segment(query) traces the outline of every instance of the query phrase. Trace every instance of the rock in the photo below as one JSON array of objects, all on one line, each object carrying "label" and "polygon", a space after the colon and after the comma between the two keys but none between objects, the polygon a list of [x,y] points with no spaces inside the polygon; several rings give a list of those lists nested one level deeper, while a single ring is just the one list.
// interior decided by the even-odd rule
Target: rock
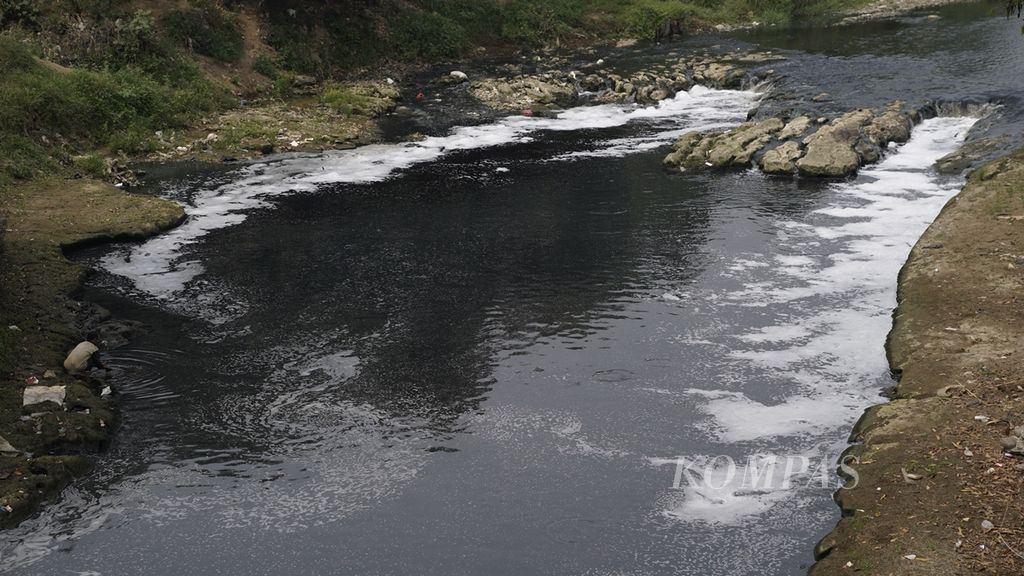
[{"label": "rock", "polygon": [[784,127],[784,122],[776,117],[760,122],[747,123],[723,133],[712,133],[704,135],[694,132],[688,133],[677,140],[673,147],[674,151],[665,158],[664,163],[668,166],[677,166],[687,169],[710,167],[742,166],[750,164],[754,156],[772,139],[772,135]]},{"label": "rock", "polygon": [[1012,431],[1013,435],[1017,436],[1016,437],[1024,439],[1024,426],[1016,426]]},{"label": "rock", "polygon": [[875,117],[869,125],[865,127],[864,134],[876,145],[882,146],[892,142],[906,142],[910,137],[914,124],[913,118],[906,113],[902,112],[899,108],[894,108],[879,116]]},{"label": "rock", "polygon": [[823,92],[813,97],[812,100],[814,102],[823,102],[830,101],[832,98],[830,94],[826,92]]},{"label": "rock", "polygon": [[773,134],[781,130],[784,125],[781,119],[772,118],[759,123],[745,124],[727,132],[718,138],[708,153],[708,161],[717,167],[731,165],[744,165],[749,164],[753,156],[765,146],[771,139]]},{"label": "rock", "polygon": [[292,82],[292,86],[299,88],[312,86],[317,84],[317,79],[314,77],[300,74],[293,77]]},{"label": "rock", "polygon": [[1016,447],[1018,443],[1019,438],[1015,436],[1006,436],[1001,438],[1000,443],[1003,450],[1010,450]]},{"label": "rock", "polygon": [[638,42],[638,40],[633,38],[626,38],[620,40],[615,44],[616,48],[626,48],[635,46]]},{"label": "rock", "polygon": [[57,378],[57,374],[52,370],[46,370],[43,374],[43,379],[46,380],[53,379]]},{"label": "rock", "polygon": [[31,386],[24,389],[23,406],[30,406],[47,402],[53,402],[59,406],[63,406],[66,393],[66,386]]},{"label": "rock", "polygon": [[871,110],[863,109],[847,113],[821,128],[803,141],[807,148],[804,157],[795,163],[801,174],[822,177],[838,177],[847,176],[855,172],[861,164],[860,156],[854,149],[861,134],[861,128],[870,122],[874,116]]},{"label": "rock", "polygon": [[671,98],[672,96],[668,90],[659,88],[650,92],[649,96],[652,101],[659,102]]},{"label": "rock", "polygon": [[20,452],[15,448],[4,438],[0,435],[0,454],[16,454]]},{"label": "rock", "polygon": [[449,76],[458,82],[463,82],[468,81],[468,76],[463,72],[457,70],[450,72]]},{"label": "rock", "polygon": [[266,155],[272,154],[274,151],[274,144],[266,143],[260,146],[260,150],[261,154]]},{"label": "rock", "polygon": [[778,139],[783,140],[791,138],[800,137],[812,124],[812,120],[807,116],[801,116],[790,121],[777,136]]},{"label": "rock", "polygon": [[765,153],[761,160],[761,169],[765,172],[771,174],[792,174],[797,171],[796,162],[802,155],[802,149],[800,143],[791,140]]},{"label": "rock", "polygon": [[700,84],[707,86],[721,88],[741,88],[746,75],[745,71],[733,65],[717,62],[697,65],[693,69],[693,76],[695,81]]},{"label": "rock", "polygon": [[573,103],[578,97],[578,91],[574,85],[560,80],[539,78],[534,76],[522,76],[509,79],[490,79],[473,82],[469,90],[471,95],[484,104],[492,108],[503,110],[520,110],[537,106],[564,106]]},{"label": "rock", "polygon": [[983,531],[987,533],[995,528],[994,524],[991,521],[987,520],[983,520],[981,523],[981,527]]}]

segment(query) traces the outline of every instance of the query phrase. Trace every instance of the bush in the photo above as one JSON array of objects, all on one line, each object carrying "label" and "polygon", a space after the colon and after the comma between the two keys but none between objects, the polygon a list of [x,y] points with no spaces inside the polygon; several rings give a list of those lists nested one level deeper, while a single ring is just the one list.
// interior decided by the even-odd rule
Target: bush
[{"label": "bush", "polygon": [[468,44],[465,31],[462,26],[452,20],[433,12],[417,12],[407,11],[401,13],[397,19],[391,32],[391,39],[396,53],[407,58],[437,59],[454,57],[466,49]]},{"label": "bush", "polygon": [[25,45],[0,35],[0,175],[0,179],[27,179],[56,166],[56,160],[65,156],[64,148],[108,146],[114,151],[141,152],[154,150],[153,132],[162,128],[180,126],[201,113],[229,105],[226,95],[204,80],[197,80],[172,88],[161,84],[139,69],[129,67],[114,71],[54,70],[38,64]]},{"label": "bush", "polygon": [[253,63],[253,70],[272,80],[278,78],[280,65],[273,55],[263,52],[255,56]]},{"label": "bush", "polygon": [[243,38],[239,27],[234,17],[209,0],[205,0],[188,9],[170,12],[162,18],[161,23],[170,36],[189,49],[223,62],[237,62],[243,54]]},{"label": "bush", "polygon": [[366,111],[371,105],[371,99],[367,96],[359,93],[349,88],[334,84],[327,84],[324,88],[320,96],[321,102],[336,111],[347,115],[351,115],[362,111]]},{"label": "bush", "polygon": [[501,32],[504,37],[514,42],[537,46],[552,43],[558,43],[583,27],[586,10],[586,4],[580,0],[553,0],[549,1],[529,0],[512,0],[503,7]]}]

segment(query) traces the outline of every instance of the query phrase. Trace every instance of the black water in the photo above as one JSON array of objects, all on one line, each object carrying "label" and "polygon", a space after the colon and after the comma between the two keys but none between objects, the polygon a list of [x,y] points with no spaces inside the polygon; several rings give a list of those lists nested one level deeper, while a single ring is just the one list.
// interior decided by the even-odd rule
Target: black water
[{"label": "black water", "polygon": [[[554,161],[563,154],[659,129],[643,126],[537,134],[532,142],[459,152],[405,169],[381,183],[323,185],[317,192],[275,197],[240,224],[215,230],[183,252],[204,268],[184,300],[151,298],[132,290],[127,279],[100,272],[85,296],[151,328],[149,334],[110,354],[121,393],[122,427],[92,474],[65,491],[57,502],[3,537],[0,571],[18,574],[800,574],[810,565],[812,545],[838,520],[830,486],[808,485],[691,506],[694,495],[673,488],[674,466],[659,463],[677,456],[820,453],[830,466],[851,422],[888,381],[882,349],[899,252],[914,240],[895,232],[833,235],[845,222],[821,209],[869,207],[859,185],[911,186],[897,207],[908,211],[908,231],[945,198],[915,183],[955,187],[957,182],[924,172],[867,175],[852,187],[770,178],[748,171],[714,175],[669,175],[659,166],[664,149],[624,155]],[[754,46],[784,50],[790,60],[772,64],[784,77],[765,102],[765,109],[872,106],[902,98],[915,106],[934,99],[1003,103],[1003,108],[977,125],[969,138],[1019,134],[1020,59],[1024,52],[1018,26],[975,9],[948,8],[938,20],[919,18],[828,31],[760,32],[715,40],[726,48]],[[183,167],[161,177],[164,193],[182,198],[233,175]],[[682,46],[641,47],[614,54],[630,65],[661,59]],[[802,102],[821,91],[834,95],[831,104]],[[880,271],[877,284],[850,262]],[[864,219],[885,226],[884,206]],[[81,255],[98,263],[101,251]]]}]

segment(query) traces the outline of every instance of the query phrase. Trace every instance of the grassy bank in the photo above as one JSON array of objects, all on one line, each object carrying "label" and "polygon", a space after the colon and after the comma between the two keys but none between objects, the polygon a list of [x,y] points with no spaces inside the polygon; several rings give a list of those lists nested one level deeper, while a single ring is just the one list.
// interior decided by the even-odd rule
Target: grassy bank
[{"label": "grassy bank", "polygon": [[889,343],[891,365],[901,373],[896,400],[868,411],[854,435],[864,443],[855,449],[860,458],[858,488],[839,493],[845,516],[835,531],[821,543],[819,552],[828,554],[811,571],[816,576],[842,573],[947,575],[972,573],[1017,574],[1024,572],[1024,501],[1022,494],[1024,460],[1006,455],[1002,439],[1011,438],[1015,427],[1024,425],[1024,367],[1019,359],[1024,341],[1024,150],[975,170],[963,191],[951,201],[915,246],[899,280],[899,305]]},{"label": "grassy bank", "polygon": [[[4,227],[0,242],[0,307],[2,352],[0,362],[0,435],[22,453],[31,453],[41,457],[0,455],[0,526],[9,526],[31,512],[38,501],[48,496],[72,475],[86,468],[85,460],[74,454],[103,445],[116,414],[97,394],[98,390],[89,383],[65,375],[61,367],[65,353],[83,336],[77,322],[80,306],[69,297],[78,290],[86,270],[63,257],[63,250],[80,243],[119,238],[142,238],[177,224],[184,214],[175,203],[156,198],[130,195],[108,184],[85,179],[71,181],[43,178],[28,184],[0,188],[0,217]],[[30,375],[39,378],[42,385],[68,387],[64,407],[37,408],[31,415],[22,410],[22,392]]]}]

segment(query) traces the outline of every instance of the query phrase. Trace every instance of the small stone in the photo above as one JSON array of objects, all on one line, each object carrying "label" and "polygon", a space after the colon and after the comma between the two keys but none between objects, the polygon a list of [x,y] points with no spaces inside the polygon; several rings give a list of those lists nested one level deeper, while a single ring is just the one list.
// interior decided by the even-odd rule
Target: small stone
[{"label": "small stone", "polygon": [[52,370],[46,370],[43,374],[43,379],[46,380],[53,379],[57,378],[57,374]]},{"label": "small stone", "polygon": [[458,82],[464,82],[468,80],[468,76],[463,72],[456,70],[451,72],[450,72],[449,76],[454,80]]},{"label": "small stone", "polygon": [[1006,436],[1001,438],[1000,443],[1003,450],[1010,450],[1016,447],[1019,439],[1015,436]]},{"label": "small stone", "polygon": [[995,528],[994,524],[991,521],[987,520],[983,520],[981,523],[981,527],[983,531],[987,533]]},{"label": "small stone", "polygon": [[5,454],[18,453],[18,450],[11,445],[4,437],[0,437],[0,453]]},{"label": "small stone", "polygon": [[1017,436],[1019,438],[1024,438],[1024,426],[1018,426],[1013,429],[1013,435]]}]

